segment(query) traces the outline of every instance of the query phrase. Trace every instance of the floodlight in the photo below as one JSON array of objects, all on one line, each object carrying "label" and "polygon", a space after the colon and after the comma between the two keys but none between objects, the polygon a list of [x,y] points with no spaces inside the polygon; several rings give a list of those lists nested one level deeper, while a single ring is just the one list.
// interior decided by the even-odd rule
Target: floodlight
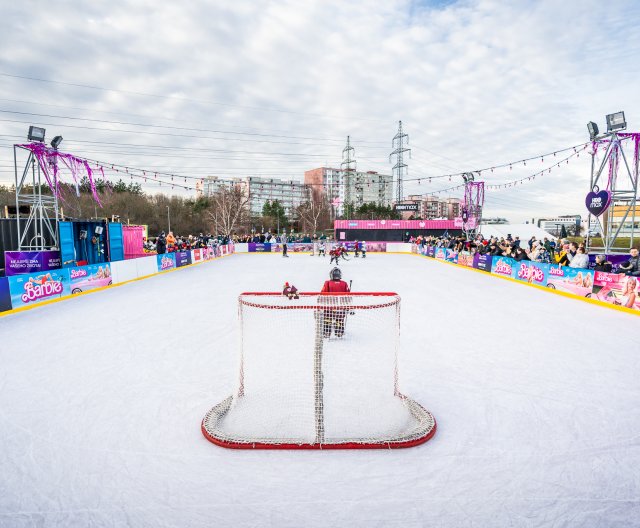
[{"label": "floodlight", "polygon": [[39,127],[31,126],[29,127],[28,138],[29,140],[43,143],[45,139],[45,129]]},{"label": "floodlight", "polygon": [[594,122],[589,122],[587,125],[591,141],[595,140],[599,133],[598,125]]},{"label": "floodlight", "polygon": [[51,147],[52,145],[53,149],[57,150],[59,146],[63,139],[62,136],[58,136],[60,135],[56,136],[55,136],[51,142]]},{"label": "floodlight", "polygon": [[622,130],[626,129],[627,124],[626,123],[624,112],[622,111],[616,113],[607,115],[606,117],[607,125],[607,131],[612,132],[618,130]]}]

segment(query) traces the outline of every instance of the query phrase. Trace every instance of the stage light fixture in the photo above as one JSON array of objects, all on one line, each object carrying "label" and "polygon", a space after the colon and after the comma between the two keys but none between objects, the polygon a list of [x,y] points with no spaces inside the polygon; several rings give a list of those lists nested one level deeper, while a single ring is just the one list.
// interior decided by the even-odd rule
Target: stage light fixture
[{"label": "stage light fixture", "polygon": [[51,142],[51,147],[52,145],[53,149],[57,150],[59,146],[63,139],[63,137],[58,135],[59,136],[55,136]]},{"label": "stage light fixture", "polygon": [[41,142],[44,143],[45,137],[45,129],[40,127],[30,126],[28,134],[28,139],[31,141]]},{"label": "stage light fixture", "polygon": [[591,141],[595,140],[599,133],[599,129],[596,123],[594,122],[589,122],[587,125]]},{"label": "stage light fixture", "polygon": [[606,117],[607,125],[607,132],[613,132],[618,130],[622,130],[626,129],[627,124],[625,118],[624,112],[622,111],[616,113],[607,115]]}]

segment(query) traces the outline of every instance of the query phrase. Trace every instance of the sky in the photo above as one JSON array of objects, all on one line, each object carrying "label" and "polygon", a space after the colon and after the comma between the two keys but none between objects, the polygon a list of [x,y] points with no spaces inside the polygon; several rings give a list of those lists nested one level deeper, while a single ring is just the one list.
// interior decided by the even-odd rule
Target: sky
[{"label": "sky", "polygon": [[[514,222],[564,214],[586,214],[584,198],[589,189],[591,159],[587,150],[556,167],[553,152],[588,142],[586,123],[593,120],[604,130],[606,114],[624,110],[630,131],[640,130],[640,31],[640,2],[620,0],[605,3],[592,0],[498,2],[493,0],[435,1],[296,1],[188,2],[131,2],[4,2],[0,10],[0,185],[14,182],[12,144],[25,142],[28,125],[44,126],[48,138],[63,135],[62,151],[111,164],[175,174],[174,182],[139,181],[147,193],[196,194],[169,184],[191,186],[201,177],[263,176],[302,181],[305,170],[323,166],[338,167],[349,135],[359,170],[390,174],[394,163],[392,141],[401,120],[409,141],[405,195],[440,191],[463,183],[461,177],[438,176],[493,167],[548,153],[546,157],[479,174],[487,186],[523,179],[549,166],[553,171],[508,188],[487,189],[484,216],[503,216]],[[462,189],[439,193],[439,197],[462,195]]]}]

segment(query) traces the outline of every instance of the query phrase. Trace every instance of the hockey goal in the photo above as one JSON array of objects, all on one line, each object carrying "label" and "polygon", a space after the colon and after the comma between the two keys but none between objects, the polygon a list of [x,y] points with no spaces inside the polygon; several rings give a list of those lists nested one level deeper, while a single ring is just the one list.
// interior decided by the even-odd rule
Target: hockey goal
[{"label": "hockey goal", "polygon": [[398,382],[398,365],[400,314],[400,297],[395,293],[359,293],[337,294],[299,293],[299,299],[290,299],[280,293],[241,293],[238,304],[240,331],[239,359],[237,381],[233,393],[209,411],[202,422],[202,433],[213,443],[227,448],[297,449],[398,448],[422,444],[434,435],[436,428],[435,418],[418,403],[401,393]]}]

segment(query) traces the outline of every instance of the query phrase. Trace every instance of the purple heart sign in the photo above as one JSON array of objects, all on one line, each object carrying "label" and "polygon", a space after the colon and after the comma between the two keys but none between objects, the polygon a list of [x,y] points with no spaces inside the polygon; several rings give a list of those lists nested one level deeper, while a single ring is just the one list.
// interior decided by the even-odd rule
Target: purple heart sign
[{"label": "purple heart sign", "polygon": [[599,216],[606,211],[609,206],[611,199],[611,192],[606,190],[600,191],[596,185],[593,191],[588,193],[585,202],[587,208],[590,213],[596,216]]}]

